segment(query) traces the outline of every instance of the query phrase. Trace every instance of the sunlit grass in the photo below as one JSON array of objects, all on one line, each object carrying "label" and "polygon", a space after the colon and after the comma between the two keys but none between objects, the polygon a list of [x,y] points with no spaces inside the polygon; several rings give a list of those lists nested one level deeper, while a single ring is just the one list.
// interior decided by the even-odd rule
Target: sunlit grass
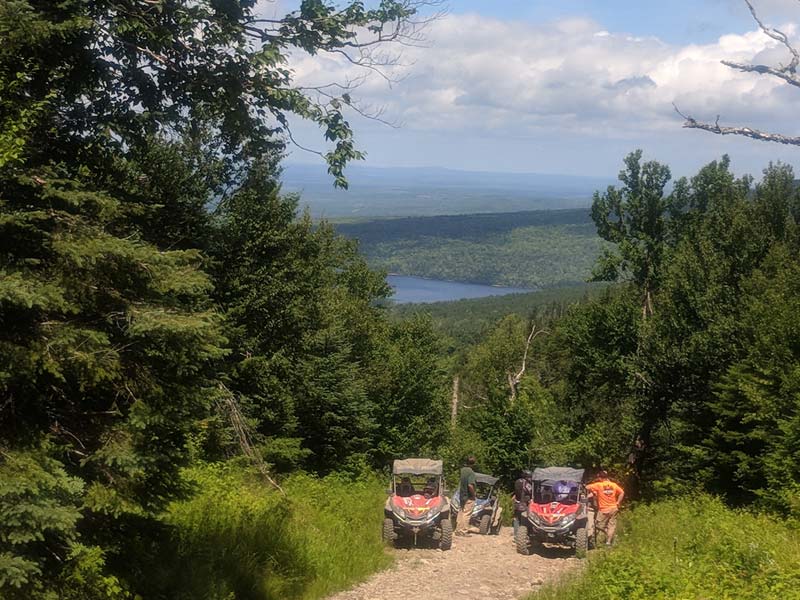
[{"label": "sunlit grass", "polygon": [[192,498],[173,505],[167,518],[176,538],[175,564],[168,567],[173,574],[168,585],[171,598],[213,600],[316,599],[350,586],[389,564],[391,559],[384,549],[380,535],[385,484],[372,476],[351,482],[341,477],[316,478],[301,474],[293,475],[283,482],[285,498],[252,473],[230,465],[211,465],[187,470],[187,477],[198,490]]},{"label": "sunlit grass", "polygon": [[788,524],[776,516],[757,515],[728,509],[717,499],[701,496],[693,498],[670,500],[636,508],[625,517],[618,547],[611,551],[596,551],[590,558],[588,568],[574,578],[531,596],[529,600],[695,600],[742,600],[776,598],[800,598],[800,536],[796,524]]}]

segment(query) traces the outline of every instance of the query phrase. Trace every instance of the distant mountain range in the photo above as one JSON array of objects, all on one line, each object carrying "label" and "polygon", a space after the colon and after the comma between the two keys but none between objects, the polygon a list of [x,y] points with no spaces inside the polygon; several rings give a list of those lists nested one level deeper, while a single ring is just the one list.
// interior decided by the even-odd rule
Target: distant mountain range
[{"label": "distant mountain range", "polygon": [[308,208],[315,218],[323,217],[336,220],[376,217],[422,216],[491,213],[589,207],[593,192],[615,182],[611,178],[525,173],[470,172],[438,168],[386,168],[359,166],[348,167],[347,175],[351,188],[346,191],[333,189],[332,179],[323,165],[289,164],[285,165],[282,178],[284,191],[301,193],[300,205]]}]

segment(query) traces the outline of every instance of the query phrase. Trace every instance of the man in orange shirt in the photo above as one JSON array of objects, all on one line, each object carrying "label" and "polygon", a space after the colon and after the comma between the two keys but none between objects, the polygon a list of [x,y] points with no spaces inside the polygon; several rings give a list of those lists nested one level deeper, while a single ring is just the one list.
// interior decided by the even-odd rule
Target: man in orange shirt
[{"label": "man in orange shirt", "polygon": [[623,488],[616,483],[610,480],[607,471],[600,470],[594,482],[586,486],[587,491],[594,497],[598,511],[595,525],[597,529],[606,532],[606,545],[610,546],[613,542],[616,529],[618,511],[625,494]]}]

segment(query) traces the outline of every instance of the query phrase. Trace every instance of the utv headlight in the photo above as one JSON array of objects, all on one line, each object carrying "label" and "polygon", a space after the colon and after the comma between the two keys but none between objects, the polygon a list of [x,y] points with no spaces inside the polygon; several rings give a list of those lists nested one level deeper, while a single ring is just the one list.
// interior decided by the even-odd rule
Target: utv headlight
[{"label": "utv headlight", "polygon": [[574,522],[576,518],[576,514],[572,514],[564,517],[559,523],[561,525],[569,525],[573,522]]}]

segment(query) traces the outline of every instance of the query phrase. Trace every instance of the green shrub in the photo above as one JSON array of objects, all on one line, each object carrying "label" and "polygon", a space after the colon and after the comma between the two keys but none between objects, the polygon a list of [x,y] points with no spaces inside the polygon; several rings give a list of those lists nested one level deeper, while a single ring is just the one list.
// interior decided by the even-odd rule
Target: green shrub
[{"label": "green shrub", "polygon": [[795,524],[783,522],[773,516],[759,515],[728,509],[717,499],[701,496],[672,500],[638,507],[624,516],[618,547],[610,552],[599,552],[590,558],[587,570],[575,579],[547,589],[530,597],[537,600],[643,600],[692,599],[739,600],[800,597],[800,538]]},{"label": "green shrub", "polygon": [[502,509],[501,522],[502,526],[513,526],[514,510],[514,505],[513,494],[507,493],[500,491],[499,494],[500,505]]},{"label": "green shrub", "polygon": [[353,481],[337,475],[321,479],[302,474],[293,475],[282,484],[288,497],[283,496],[250,471],[231,462],[190,468],[185,476],[198,490],[194,497],[171,505],[166,520],[172,531],[169,552],[163,546],[158,553],[159,564],[150,565],[151,589],[145,591],[146,597],[204,600],[316,599],[348,586],[389,564],[390,558],[384,551],[380,537],[384,484],[372,475]]}]

